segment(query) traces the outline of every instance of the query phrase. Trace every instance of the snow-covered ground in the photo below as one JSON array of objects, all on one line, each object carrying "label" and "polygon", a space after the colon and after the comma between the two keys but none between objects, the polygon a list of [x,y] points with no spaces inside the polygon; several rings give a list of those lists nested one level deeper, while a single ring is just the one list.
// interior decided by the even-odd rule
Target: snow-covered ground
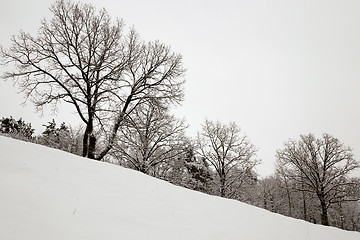
[{"label": "snow-covered ground", "polygon": [[241,239],[245,240],[256,239],[293,240],[297,239],[360,240],[360,233],[344,231],[336,228],[317,225],[279,215],[236,201],[219,198],[188,190],[122,167],[86,159],[60,151],[3,137],[0,137],[0,240],[22,239],[26,240],[73,239],[79,240],[146,239],[172,239],[220,240]]}]

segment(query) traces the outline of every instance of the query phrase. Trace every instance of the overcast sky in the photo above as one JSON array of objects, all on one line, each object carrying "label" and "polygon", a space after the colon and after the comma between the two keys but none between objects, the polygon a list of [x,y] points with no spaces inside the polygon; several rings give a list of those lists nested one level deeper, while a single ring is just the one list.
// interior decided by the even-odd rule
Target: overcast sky
[{"label": "overcast sky", "polygon": [[[202,1],[188,0],[176,1],[157,0],[153,1],[141,0],[121,1],[115,0],[89,1],[97,6],[106,8],[112,17],[123,18],[128,27],[134,26],[144,40],[158,40],[171,46],[174,51],[182,54],[186,70],[185,100],[182,105],[173,111],[178,117],[185,117],[190,125],[189,135],[194,136],[206,119],[227,123],[231,121],[236,122],[259,150],[257,155],[263,162],[257,169],[262,176],[273,173],[276,149],[282,148],[284,142],[290,138],[298,139],[300,134],[314,133],[318,138],[323,133],[329,133],[353,148],[356,158],[360,158],[360,1],[356,0],[297,0],[242,0]],[[27,32],[36,33],[42,17],[51,17],[48,8],[53,1],[41,0],[32,1],[22,0],[0,0],[0,45],[9,46],[11,35],[16,34],[22,29]],[[21,107],[22,95],[8,82],[0,81],[0,117],[12,116],[32,123],[38,132],[42,131],[41,125],[52,119],[77,124],[77,116],[69,113],[75,110],[64,107],[57,116],[46,115],[42,117],[36,113],[30,103]]]}]

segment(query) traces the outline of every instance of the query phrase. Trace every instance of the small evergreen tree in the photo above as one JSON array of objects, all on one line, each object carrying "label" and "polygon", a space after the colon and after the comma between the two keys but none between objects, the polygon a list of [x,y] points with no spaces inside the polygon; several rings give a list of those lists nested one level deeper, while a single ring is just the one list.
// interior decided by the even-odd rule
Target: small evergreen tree
[{"label": "small evergreen tree", "polygon": [[188,188],[210,194],[212,192],[210,188],[211,183],[213,179],[213,173],[205,159],[201,157],[197,158],[195,154],[195,150],[193,144],[189,144],[185,151],[185,161],[184,161],[187,172],[189,176],[185,181],[184,185]]},{"label": "small evergreen tree", "polygon": [[71,148],[71,139],[69,127],[63,122],[64,123],[61,123],[60,127],[56,127],[56,123],[54,119],[52,121],[47,123],[47,124],[42,125],[45,127],[45,131],[42,134],[38,139],[39,143],[50,147],[59,149],[70,152]]},{"label": "small evergreen tree", "polygon": [[32,139],[32,136],[35,130],[31,127],[31,123],[25,123],[25,121],[20,118],[19,120],[15,120],[11,115],[10,117],[6,118],[3,117],[0,121],[0,132],[7,135],[8,136],[19,139],[28,140]]}]

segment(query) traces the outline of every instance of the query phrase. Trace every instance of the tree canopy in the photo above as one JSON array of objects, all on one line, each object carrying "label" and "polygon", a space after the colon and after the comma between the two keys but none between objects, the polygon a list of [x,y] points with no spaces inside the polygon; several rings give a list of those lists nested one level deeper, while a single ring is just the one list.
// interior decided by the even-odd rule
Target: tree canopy
[{"label": "tree canopy", "polygon": [[321,220],[323,225],[329,225],[327,209],[333,204],[348,201],[354,201],[358,200],[358,196],[351,196],[350,191],[355,183],[347,178],[348,173],[359,167],[359,163],[354,158],[351,148],[345,146],[336,138],[328,134],[324,134],[321,138],[317,139],[313,134],[300,135],[300,140],[290,140],[285,143],[285,147],[277,152],[277,168],[284,176],[298,183],[297,190],[310,192],[314,193],[318,197],[322,211]]},{"label": "tree canopy", "polygon": [[[14,79],[29,100],[34,102],[38,110],[50,104],[55,108],[60,101],[72,104],[79,116],[86,126],[83,141],[83,155],[91,158],[102,159],[113,146],[116,134],[124,119],[138,106],[150,100],[154,103],[176,103],[182,100],[183,96],[182,86],[184,82],[182,76],[185,71],[182,65],[182,55],[172,52],[170,48],[158,41],[148,42],[141,40],[137,32],[133,29],[125,32],[123,20],[117,19],[113,21],[105,9],[97,10],[93,5],[62,0],[58,0],[49,8],[53,15],[51,20],[43,19],[37,35],[33,36],[22,31],[12,38],[12,46],[8,49],[1,48],[1,54],[6,64],[13,64],[15,69],[4,74],[5,78]],[[103,149],[95,153],[96,140],[100,137],[104,139]],[[94,128],[101,129],[101,136],[96,135]]]}]

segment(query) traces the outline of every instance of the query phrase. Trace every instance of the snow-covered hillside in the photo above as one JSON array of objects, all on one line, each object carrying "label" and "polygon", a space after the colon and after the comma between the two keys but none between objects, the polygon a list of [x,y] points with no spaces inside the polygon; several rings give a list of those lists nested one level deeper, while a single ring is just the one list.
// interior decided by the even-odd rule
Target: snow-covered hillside
[{"label": "snow-covered hillside", "polygon": [[279,215],[232,200],[223,199],[184,189],[131,170],[105,163],[89,160],[60,151],[33,144],[0,137],[0,239],[7,240],[23,239],[27,240],[82,239],[86,240],[137,239],[187,239],[214,239],[218,240],[243,239],[267,239],[282,240],[309,239],[360,240],[360,233],[343,231],[339,229],[317,225]]}]

